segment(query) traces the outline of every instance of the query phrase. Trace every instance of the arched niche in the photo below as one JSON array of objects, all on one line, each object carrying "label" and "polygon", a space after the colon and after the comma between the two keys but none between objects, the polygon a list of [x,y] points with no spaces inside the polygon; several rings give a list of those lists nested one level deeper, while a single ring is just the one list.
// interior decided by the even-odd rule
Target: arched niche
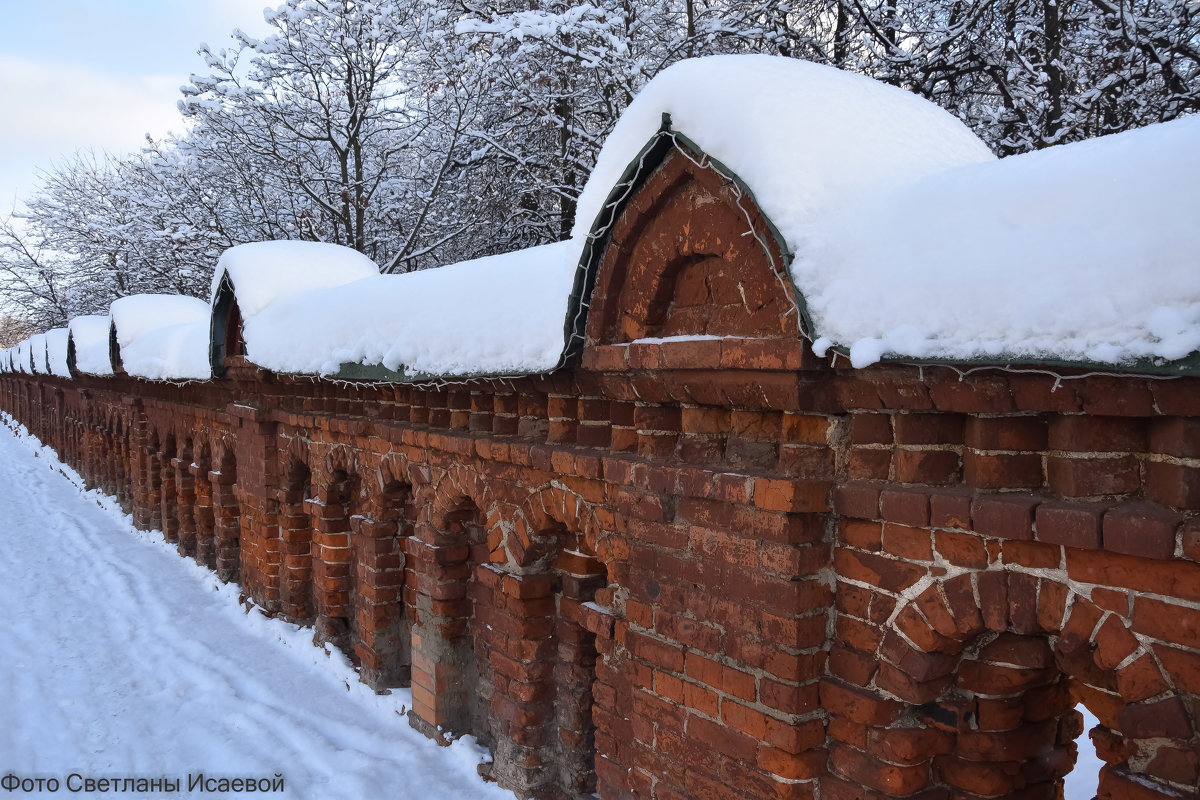
[{"label": "arched niche", "polygon": [[230,358],[241,358],[245,356],[245,344],[243,332],[243,320],[232,281],[226,273],[219,284],[210,320],[210,363],[214,377],[222,375],[228,366]]},{"label": "arched niche", "polygon": [[663,129],[650,141],[614,187],[586,242],[567,325],[569,355],[591,347],[667,338],[799,339],[810,329],[802,296],[793,285],[788,270],[790,256],[773,224],[759,210],[751,192],[732,171],[707,156],[687,138],[670,129],[666,118]]}]

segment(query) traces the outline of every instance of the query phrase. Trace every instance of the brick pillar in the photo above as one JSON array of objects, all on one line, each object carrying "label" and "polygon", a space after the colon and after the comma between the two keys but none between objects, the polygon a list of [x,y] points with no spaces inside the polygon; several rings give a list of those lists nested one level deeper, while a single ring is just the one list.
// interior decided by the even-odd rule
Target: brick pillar
[{"label": "brick pillar", "polygon": [[296,622],[310,623],[315,615],[312,594],[312,550],[312,520],[303,503],[310,488],[306,480],[301,486],[293,486],[277,494],[279,511],[278,522],[282,550],[281,555],[280,594],[283,614]]},{"label": "brick pillar", "polygon": [[183,456],[174,458],[171,462],[176,488],[176,515],[178,523],[178,551],[181,556],[194,556],[196,552],[196,524],[195,517],[196,491],[194,478],[190,467],[191,463],[190,454],[185,450]]},{"label": "brick pillar", "polygon": [[345,651],[351,651],[349,623],[352,612],[350,593],[353,556],[346,493],[346,480],[344,475],[317,489],[317,500],[306,500],[305,508],[312,521],[312,591],[315,616],[315,640],[331,642]]},{"label": "brick pillar", "polygon": [[208,484],[211,488],[212,496],[213,532],[213,565],[220,579],[227,582],[238,582],[241,577],[241,517],[238,500],[234,488],[236,474],[231,470],[223,470],[208,472]]},{"label": "brick pillar", "polygon": [[159,495],[161,528],[166,542],[177,542],[179,537],[179,525],[177,513],[178,501],[176,486],[176,470],[173,464],[173,458],[170,453],[164,452],[158,454],[157,458],[159,474]]},{"label": "brick pillar", "polygon": [[411,637],[408,618],[404,611],[403,598],[405,567],[398,528],[404,524],[378,522],[364,517],[353,517],[351,521],[352,533],[352,550],[355,554],[353,590],[352,595],[355,616],[352,626],[352,643],[363,681],[376,690],[397,686],[406,686],[410,683]]},{"label": "brick pillar", "polygon": [[[277,425],[272,421],[268,411],[242,403],[231,403],[226,408],[235,425],[237,490],[240,528],[238,539],[241,549],[240,569],[243,585],[253,600],[270,612],[280,611],[281,544],[279,534],[278,513]],[[217,560],[220,566],[222,555],[219,539]]]},{"label": "brick pillar", "polygon": [[489,571],[476,571],[477,581],[471,588],[475,600],[468,599],[468,587],[473,571],[466,543],[441,543],[442,538],[431,523],[419,519],[414,526],[414,534],[403,542],[406,566],[405,603],[412,622],[411,644],[412,648],[411,683],[414,704],[409,718],[414,727],[434,739],[444,739],[441,731],[473,734],[488,747],[493,741],[486,720],[485,701],[490,700],[490,682],[481,676],[488,663],[480,661],[471,634],[473,610],[490,604],[490,594],[500,575]]},{"label": "brick pillar", "polygon": [[198,563],[211,569],[216,569],[215,517],[213,507],[213,487],[210,478],[210,473],[205,464],[193,463],[187,467],[194,489],[195,559]]},{"label": "brick pillar", "polygon": [[157,453],[151,449],[151,434],[148,422],[145,417],[142,400],[134,398],[126,398],[122,400],[126,406],[129,422],[127,429],[129,445],[131,496],[133,523],[139,529],[146,530],[159,527],[161,510],[158,501],[158,464]]}]

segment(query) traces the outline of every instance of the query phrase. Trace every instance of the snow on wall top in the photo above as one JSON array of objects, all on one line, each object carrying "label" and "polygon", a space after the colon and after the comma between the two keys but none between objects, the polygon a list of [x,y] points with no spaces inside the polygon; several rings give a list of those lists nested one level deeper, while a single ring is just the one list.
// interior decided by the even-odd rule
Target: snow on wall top
[{"label": "snow on wall top", "polygon": [[46,333],[39,333],[32,336],[28,339],[33,372],[40,374],[44,374],[48,373],[46,358]]},{"label": "snow on wall top", "polygon": [[773,222],[791,252],[801,250],[808,238],[814,214],[832,205],[848,205],[854,198],[878,193],[926,174],[956,166],[996,159],[983,142],[947,111],[908,92],[865,77],[795,59],[762,55],[723,55],[681,61],[660,73],[639,92],[607,138],[578,202],[573,236],[582,244],[608,196],[632,160],[661,127],[663,112],[670,114],[672,129],[685,135],[710,156],[724,163],[750,188],[761,211]]},{"label": "snow on wall top", "polygon": [[63,327],[50,330],[45,334],[46,338],[47,364],[51,374],[62,377],[70,377],[67,360],[68,328]]},{"label": "snow on wall top", "polygon": [[14,350],[14,358],[16,370],[23,373],[30,373],[30,352],[29,339],[26,339],[17,344]]},{"label": "snow on wall top", "polygon": [[794,257],[790,274],[805,300],[820,352],[832,344],[849,348],[854,366],[866,366],[886,356],[958,360],[1060,360],[1126,364],[1142,358],[1175,360],[1200,349],[1200,220],[1195,187],[1200,185],[1200,118],[1186,119],[1120,135],[998,161],[964,125],[930,102],[871,79],[792,59],[744,54],[681,61],[650,81],[625,112],[604,145],[579,201],[574,233],[579,249],[616,182],[669,113],[672,126],[743,181]]},{"label": "snow on wall top", "polygon": [[110,315],[120,349],[121,365],[128,375],[155,380],[210,379],[211,371],[208,355],[209,341],[209,304],[196,298],[176,295],[142,295],[122,297],[110,305]]},{"label": "snow on wall top", "polygon": [[401,275],[378,275],[330,289],[302,292],[278,300],[243,322],[248,360],[279,372],[333,374],[344,363],[379,365],[411,375],[455,376],[521,374],[547,371],[557,365],[563,348],[565,315],[573,281],[575,250],[570,243],[557,243]]},{"label": "snow on wall top", "polygon": [[939,173],[867,200],[848,214],[834,209],[820,216],[821,234],[798,252],[792,269],[796,284],[804,293],[818,335],[818,351],[828,344],[848,345],[854,366],[867,365],[887,354],[919,358],[1060,359],[1119,364],[1142,358],[1179,360],[1200,347],[1200,115],[1128,132]]},{"label": "snow on wall top", "polygon": [[215,302],[217,292],[225,275],[232,281],[240,312],[245,320],[253,316],[279,297],[301,291],[332,287],[380,274],[377,265],[365,255],[344,246],[318,242],[296,241],[269,241],[244,244],[227,249],[219,258],[210,289],[210,302]]},{"label": "snow on wall top", "polygon": [[111,320],[107,315],[86,315],[71,319],[68,325],[70,341],[74,343],[75,366],[77,371],[93,375],[113,375],[110,357],[109,340]]}]

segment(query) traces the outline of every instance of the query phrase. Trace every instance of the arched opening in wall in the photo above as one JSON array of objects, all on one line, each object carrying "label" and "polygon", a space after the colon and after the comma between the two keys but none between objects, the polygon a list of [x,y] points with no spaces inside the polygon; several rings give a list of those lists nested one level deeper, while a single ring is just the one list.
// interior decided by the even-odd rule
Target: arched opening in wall
[{"label": "arched opening in wall", "polygon": [[[939,700],[918,706],[918,715],[931,725],[955,728],[954,748],[933,760],[934,773],[944,784],[967,794],[1007,796],[1020,792],[1031,798],[1061,799],[1064,779],[1076,763],[1076,742],[1082,719],[1074,709],[1070,678],[1058,666],[1047,636],[987,632],[976,637],[964,651],[953,673],[927,684],[924,691],[938,692]],[[899,673],[884,665],[880,682],[899,681]],[[956,659],[947,655],[945,663],[952,668]]]},{"label": "arched opening in wall", "polygon": [[98,455],[98,468],[100,475],[99,483],[102,492],[111,496],[115,495],[117,489],[116,466],[113,457],[115,442],[111,421],[106,420],[100,431],[100,451]]},{"label": "arched opening in wall", "polygon": [[[489,570],[487,538],[483,514],[472,501],[464,499],[445,515],[444,532],[448,541],[466,545],[463,557],[444,568],[443,577],[446,582],[466,582],[462,598],[444,603],[444,610],[450,618],[447,627],[451,669],[447,677],[448,729],[455,734],[473,734],[484,747],[494,748],[496,739],[492,728],[490,711],[495,688],[491,664],[492,639],[509,626],[500,617],[500,598],[494,588],[497,582],[481,579],[481,571]],[[460,592],[450,591],[452,597]]]},{"label": "arched opening in wall", "polygon": [[311,624],[314,614],[312,593],[313,573],[312,524],[304,503],[312,498],[311,472],[306,463],[294,458],[289,465],[287,473],[287,488],[280,502],[279,523],[283,554],[283,571],[280,590],[283,616],[298,624]]},{"label": "arched opening in wall", "polygon": [[1078,702],[1074,710],[1080,714],[1081,724],[1079,733],[1075,740],[1077,757],[1074,767],[1064,778],[1064,800],[1091,800],[1096,796],[1099,783],[1099,774],[1105,763],[1099,756],[1098,751],[1090,736],[1091,732],[1101,726],[1099,719],[1090,711],[1084,703]]},{"label": "arched opening in wall", "polygon": [[384,483],[371,519],[361,516],[351,517],[355,558],[351,596],[354,615],[351,621],[352,642],[364,682],[376,690],[411,685],[411,621],[405,609],[404,590],[405,584],[404,539],[410,536],[416,517],[410,484],[392,479]]},{"label": "arched opening in wall", "polygon": [[131,479],[130,459],[131,449],[129,439],[129,429],[122,417],[118,416],[115,421],[114,441],[115,448],[111,455],[116,471],[117,486],[116,498],[120,506],[128,513],[131,506]]},{"label": "arched opening in wall", "polygon": [[350,518],[357,501],[360,482],[357,476],[337,468],[330,477],[329,483],[318,492],[319,501],[310,505],[313,516],[313,592],[316,617],[314,641],[331,643],[347,654],[353,662],[356,658],[352,642],[352,621],[355,616],[352,600],[352,571],[356,561],[352,546]]},{"label": "arched opening in wall", "polygon": [[176,450],[176,441],[173,434],[168,434],[158,459],[158,470],[160,486],[158,498],[160,510],[161,529],[166,541],[174,543],[178,541],[179,525],[177,514],[177,491],[174,461]]},{"label": "arched opening in wall", "polygon": [[[1086,729],[1077,706],[1082,701],[1100,722],[1090,737],[1104,766],[1095,795],[1105,800],[1184,797],[1200,777],[1200,737],[1183,698],[1162,665],[1162,651],[1130,630],[1128,621],[1061,583],[1017,573],[961,575],[931,587],[898,610],[877,651],[878,673],[865,673],[869,685],[905,702],[866,741],[908,740],[918,732],[922,742],[914,754],[911,790],[925,788],[927,780],[966,796],[1062,799],[1077,760],[1077,743]],[[830,731],[839,742],[831,751],[830,768],[834,775],[856,785],[869,766],[887,758],[879,753],[850,753],[855,744]],[[1090,787],[1077,790],[1085,800],[1090,800]],[[972,580],[977,579],[978,595],[972,595]],[[1006,587],[997,602],[996,585]]]},{"label": "arched opening in wall", "polygon": [[235,489],[237,482],[237,465],[232,443],[226,442],[222,444],[221,457],[216,469],[207,475],[212,493],[212,503],[215,544],[215,566],[219,579],[228,582],[240,581],[242,560],[241,545],[241,519],[240,508]]},{"label": "arched opening in wall", "polygon": [[195,496],[194,511],[195,533],[195,559],[199,564],[215,570],[216,566],[216,541],[212,483],[210,479],[211,465],[210,446],[205,442],[200,442],[195,449],[195,457],[189,468],[193,481]]},{"label": "arched opening in wall", "polygon": [[594,602],[596,592],[608,585],[606,570],[580,534],[560,529],[557,533],[562,544],[553,561],[555,614],[553,629],[556,656],[553,674],[553,715],[550,721],[548,741],[554,756],[554,785],[569,798],[591,797],[596,791],[596,764],[595,726],[592,712],[597,660],[596,635],[583,626],[582,619],[585,604]]},{"label": "arched opening in wall", "polygon": [[191,438],[185,438],[177,456],[172,461],[176,484],[176,515],[178,526],[178,551],[181,556],[188,557],[194,556],[196,551],[195,492],[195,479],[192,471],[193,459],[193,446]]},{"label": "arched opening in wall", "polygon": [[161,507],[161,496],[162,476],[160,467],[161,463],[161,446],[158,431],[151,429],[150,434],[150,441],[145,453],[140,455],[145,461],[145,471],[144,484],[140,487],[139,496],[144,504],[136,515],[145,529],[161,529],[162,524]]}]

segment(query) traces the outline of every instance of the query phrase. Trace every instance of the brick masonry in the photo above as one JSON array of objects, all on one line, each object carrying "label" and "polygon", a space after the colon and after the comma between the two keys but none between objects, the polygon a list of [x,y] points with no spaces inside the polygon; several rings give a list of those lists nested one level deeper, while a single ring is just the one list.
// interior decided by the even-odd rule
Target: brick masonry
[{"label": "brick masonry", "polygon": [[[880,799],[1057,798],[1074,761],[1082,701],[1102,722],[1089,734],[1104,762],[1099,800],[1200,798],[1200,380],[1004,372],[884,365],[856,371],[815,358],[802,339],[789,283],[752,236],[732,185],[690,160],[670,155],[623,209],[602,256],[582,355],[553,375],[430,387],[315,381],[268,373],[233,354],[222,379],[179,386],[131,379],[2,375],[0,403],[95,485],[118,498],[141,528],[155,528],[271,613],[314,626],[314,638],[345,648],[372,687],[412,686],[412,724],[434,738],[472,732],[496,753],[490,776],[523,797]],[[693,333],[726,338],[644,341]],[[751,206],[749,224],[767,230]]]}]

